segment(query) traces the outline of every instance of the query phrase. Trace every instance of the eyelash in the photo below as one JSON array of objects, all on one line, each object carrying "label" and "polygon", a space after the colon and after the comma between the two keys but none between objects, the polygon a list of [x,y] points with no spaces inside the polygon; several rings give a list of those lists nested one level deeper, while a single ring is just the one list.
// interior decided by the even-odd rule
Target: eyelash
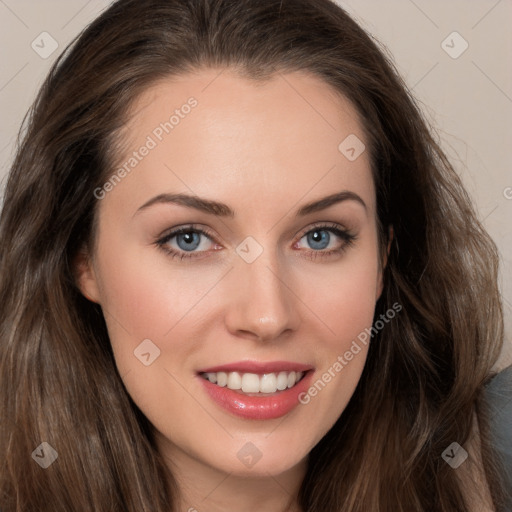
[{"label": "eyelash", "polygon": [[[319,223],[314,225],[300,235],[299,240],[309,233],[316,231],[328,231],[333,233],[344,241],[343,245],[336,249],[332,249],[327,251],[323,250],[311,250],[312,254],[308,258],[314,260],[319,257],[323,258],[332,256],[343,253],[346,250],[357,240],[357,236],[346,230],[341,229],[338,224],[332,223]],[[156,241],[155,244],[167,254],[174,258],[178,258],[182,260],[201,258],[203,257],[197,255],[208,251],[191,252],[183,252],[172,249],[167,245],[171,239],[181,234],[188,233],[195,233],[203,235],[215,242],[214,237],[207,229],[196,227],[192,224],[187,226],[181,227],[173,231]]]}]

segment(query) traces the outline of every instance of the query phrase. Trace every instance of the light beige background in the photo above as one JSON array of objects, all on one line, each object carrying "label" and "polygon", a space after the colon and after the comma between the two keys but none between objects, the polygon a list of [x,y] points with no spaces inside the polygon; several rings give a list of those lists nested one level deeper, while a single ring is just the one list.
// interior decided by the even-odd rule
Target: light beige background
[{"label": "light beige background", "polygon": [[[512,0],[338,0],[352,16],[389,50],[397,67],[423,108],[432,125],[437,129],[443,145],[462,177],[477,206],[484,224],[498,245],[502,256],[501,282],[506,318],[506,345],[499,363],[500,368],[512,363],[512,231],[510,227],[512,216],[512,55]],[[104,0],[0,0],[0,43],[1,51],[0,84],[0,197],[3,192],[6,175],[13,157],[15,139],[24,115],[55,58],[76,35],[111,2]],[[33,41],[40,41],[41,32],[48,32],[59,46],[49,57],[43,58],[30,47]],[[467,49],[458,56],[467,44]]]}]

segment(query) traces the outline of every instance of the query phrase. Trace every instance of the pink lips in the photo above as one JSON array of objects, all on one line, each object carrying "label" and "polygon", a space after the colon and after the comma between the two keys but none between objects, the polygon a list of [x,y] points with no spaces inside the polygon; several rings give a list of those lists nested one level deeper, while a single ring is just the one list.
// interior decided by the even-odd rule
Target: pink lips
[{"label": "pink lips", "polygon": [[[241,361],[228,364],[205,368],[198,371],[198,378],[210,398],[218,405],[229,412],[237,416],[248,419],[265,420],[277,418],[288,414],[300,403],[298,397],[309,388],[314,373],[312,366],[303,364],[283,361],[277,361],[269,362]],[[291,388],[268,395],[256,396],[250,396],[226,387],[221,387],[210,382],[199,374],[203,373],[216,372],[227,372],[254,373],[258,374],[271,373],[277,373],[281,371],[301,371],[306,373],[302,379]]]}]

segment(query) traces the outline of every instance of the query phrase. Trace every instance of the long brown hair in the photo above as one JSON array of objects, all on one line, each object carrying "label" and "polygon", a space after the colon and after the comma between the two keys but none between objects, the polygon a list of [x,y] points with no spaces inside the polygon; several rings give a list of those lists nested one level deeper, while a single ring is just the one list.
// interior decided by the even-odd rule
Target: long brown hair
[{"label": "long brown hair", "polygon": [[[379,236],[383,249],[387,243],[388,226],[393,225],[394,235],[384,276],[385,288],[376,306],[375,320],[397,302],[404,309],[373,337],[362,377],[348,406],[336,424],[312,450],[299,498],[304,512],[467,511],[464,485],[440,455],[454,440],[462,446],[473,436],[472,419],[476,410],[479,421],[483,466],[496,508],[505,497],[497,460],[493,455],[482,391],[500,352],[503,338],[502,309],[497,284],[498,255],[494,244],[483,229],[457,175],[432,136],[408,90],[381,49],[340,7],[328,0],[120,0],[112,4],[73,41],[54,64],[25,121],[7,183],[0,221],[0,454],[0,507],[3,512],[68,512],[72,510],[140,512],[176,510],[177,489],[153,441],[149,423],[128,395],[116,368],[101,308],[83,297],[76,285],[73,262],[78,250],[94,246],[97,200],[93,192],[114,173],[116,138],[126,121],[129,108],[141,92],[158,80],[202,67],[232,67],[249,79],[264,80],[279,72],[303,70],[315,74],[354,103],[366,127],[377,195]],[[43,471],[30,455],[44,440],[58,452],[58,461]]]}]

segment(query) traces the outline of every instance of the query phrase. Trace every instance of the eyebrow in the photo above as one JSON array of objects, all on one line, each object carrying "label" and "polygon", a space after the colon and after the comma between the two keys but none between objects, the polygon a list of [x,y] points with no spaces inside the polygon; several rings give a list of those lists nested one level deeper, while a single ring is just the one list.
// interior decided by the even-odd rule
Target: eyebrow
[{"label": "eyebrow", "polygon": [[[234,217],[235,213],[229,206],[223,203],[199,197],[181,193],[177,194],[164,193],[156,196],[146,202],[135,212],[134,216],[140,212],[147,209],[156,204],[175,204],[199,210],[208,214],[223,217]],[[354,192],[345,190],[314,201],[302,206],[296,213],[296,217],[301,217],[326,209],[335,204],[350,200],[360,203],[366,210],[367,206],[361,197]]]}]

